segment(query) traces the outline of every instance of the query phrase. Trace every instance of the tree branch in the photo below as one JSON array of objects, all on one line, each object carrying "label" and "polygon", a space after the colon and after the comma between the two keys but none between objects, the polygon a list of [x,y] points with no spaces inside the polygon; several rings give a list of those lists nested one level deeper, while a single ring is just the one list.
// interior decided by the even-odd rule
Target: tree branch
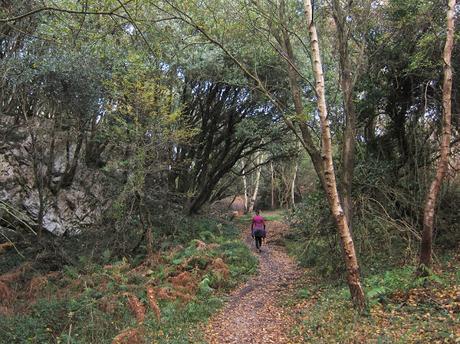
[{"label": "tree branch", "polygon": [[99,15],[116,16],[128,20],[130,19],[122,15],[116,13],[116,11],[133,1],[134,0],[128,0],[124,3],[120,3],[121,5],[116,7],[110,11],[82,11],[66,9],[55,7],[48,6],[35,9],[31,11],[14,17],[0,18],[0,23],[5,23],[20,20],[41,12],[58,12],[72,14],[95,15]]}]

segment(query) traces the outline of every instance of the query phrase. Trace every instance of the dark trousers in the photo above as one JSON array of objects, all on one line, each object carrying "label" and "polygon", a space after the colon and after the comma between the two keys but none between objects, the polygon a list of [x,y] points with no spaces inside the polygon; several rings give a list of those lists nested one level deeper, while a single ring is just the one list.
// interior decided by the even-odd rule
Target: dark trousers
[{"label": "dark trousers", "polygon": [[255,236],[255,240],[256,248],[259,249],[260,249],[260,248],[262,245],[262,236]]}]

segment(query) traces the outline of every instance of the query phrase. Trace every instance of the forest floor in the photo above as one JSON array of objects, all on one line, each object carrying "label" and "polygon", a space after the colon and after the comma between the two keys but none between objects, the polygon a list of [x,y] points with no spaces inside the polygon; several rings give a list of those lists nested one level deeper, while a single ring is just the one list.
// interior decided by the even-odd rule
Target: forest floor
[{"label": "forest floor", "polygon": [[[296,227],[284,224],[282,212],[264,213],[268,227],[267,243],[258,254],[249,233],[250,216],[244,216],[231,223],[202,218],[186,224],[180,235],[182,241],[158,252],[153,261],[148,262],[143,255],[131,258],[112,256],[106,249],[95,259],[91,256],[80,256],[77,264],[63,266],[56,270],[39,270],[40,266],[55,268],[50,259],[38,261],[32,251],[26,260],[0,242],[0,343],[118,343],[198,344],[237,343],[428,343],[460,343],[460,250],[447,251],[436,260],[432,276],[421,278],[415,275],[416,264],[409,262],[372,269],[364,264],[363,281],[367,295],[368,309],[363,315],[356,312],[351,304],[349,292],[340,273],[326,279],[319,270],[326,262],[319,259],[317,265],[309,265],[301,259],[305,253],[305,241],[295,233]],[[26,255],[28,247],[18,247]]]},{"label": "forest floor", "polygon": [[241,218],[242,240],[259,259],[259,272],[230,294],[224,307],[211,317],[204,329],[206,342],[210,344],[231,343],[414,343],[460,343],[460,257],[457,253],[447,258],[443,264],[437,264],[435,274],[428,278],[417,278],[414,272],[415,266],[406,265],[385,269],[364,279],[368,300],[368,311],[361,315],[353,309],[348,290],[342,283],[323,280],[314,270],[299,266],[287,245],[292,237],[289,226],[281,221],[279,214],[263,214],[269,218],[267,241],[261,253],[257,253],[249,233],[249,219]]},{"label": "forest floor", "polygon": [[280,301],[290,297],[296,291],[296,283],[302,274],[301,270],[292,258],[288,256],[280,244],[285,233],[289,229],[287,225],[278,221],[267,221],[268,236],[265,243],[262,247],[262,252],[258,253],[255,248],[254,242],[249,233],[247,223],[243,232],[243,239],[248,247],[259,256],[259,273],[237,289],[233,291],[226,305],[216,314],[211,318],[205,331],[207,340],[210,344],[229,343],[301,343],[302,339],[294,337],[291,333],[295,320],[292,315],[292,311],[282,306]]}]

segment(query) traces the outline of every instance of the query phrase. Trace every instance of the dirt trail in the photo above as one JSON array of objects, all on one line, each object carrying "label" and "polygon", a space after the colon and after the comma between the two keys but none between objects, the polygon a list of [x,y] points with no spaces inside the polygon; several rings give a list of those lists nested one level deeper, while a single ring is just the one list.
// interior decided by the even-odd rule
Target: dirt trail
[{"label": "dirt trail", "polygon": [[267,222],[268,236],[266,245],[262,247],[262,252],[257,254],[249,232],[245,241],[252,251],[259,256],[259,274],[251,279],[245,284],[231,294],[229,301],[224,308],[211,319],[205,331],[207,340],[210,344],[233,343],[280,343],[302,343],[299,339],[289,338],[293,320],[288,314],[288,310],[282,308],[278,304],[281,297],[292,292],[293,283],[300,277],[301,271],[292,259],[285,254],[282,247],[277,245],[281,237],[288,229],[287,225],[276,221]]}]

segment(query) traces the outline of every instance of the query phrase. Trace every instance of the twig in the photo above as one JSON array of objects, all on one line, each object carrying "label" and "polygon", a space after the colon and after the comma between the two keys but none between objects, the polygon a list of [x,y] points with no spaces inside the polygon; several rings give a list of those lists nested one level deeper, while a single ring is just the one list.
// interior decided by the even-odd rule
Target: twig
[{"label": "twig", "polygon": [[12,216],[22,224],[34,234],[37,235],[37,233],[23,220],[22,220],[18,214],[18,213],[22,215],[20,211],[17,210],[11,206],[6,203],[7,202],[0,201],[0,208],[4,209],[8,214]]},{"label": "twig", "polygon": [[4,233],[0,232],[0,233],[7,241],[11,243],[13,247],[18,254],[19,255],[24,259],[26,259],[24,255],[23,256],[19,250],[18,250],[16,246]]},{"label": "twig", "polygon": [[133,1],[134,0],[128,0],[122,5],[116,7],[110,11],[82,11],[66,9],[55,7],[48,6],[39,8],[23,14],[14,17],[0,18],[0,23],[5,23],[20,20],[38,13],[43,12],[57,12],[73,14],[94,15],[101,15],[116,16],[124,19],[129,20],[128,18],[122,15],[115,13],[119,9]]}]

